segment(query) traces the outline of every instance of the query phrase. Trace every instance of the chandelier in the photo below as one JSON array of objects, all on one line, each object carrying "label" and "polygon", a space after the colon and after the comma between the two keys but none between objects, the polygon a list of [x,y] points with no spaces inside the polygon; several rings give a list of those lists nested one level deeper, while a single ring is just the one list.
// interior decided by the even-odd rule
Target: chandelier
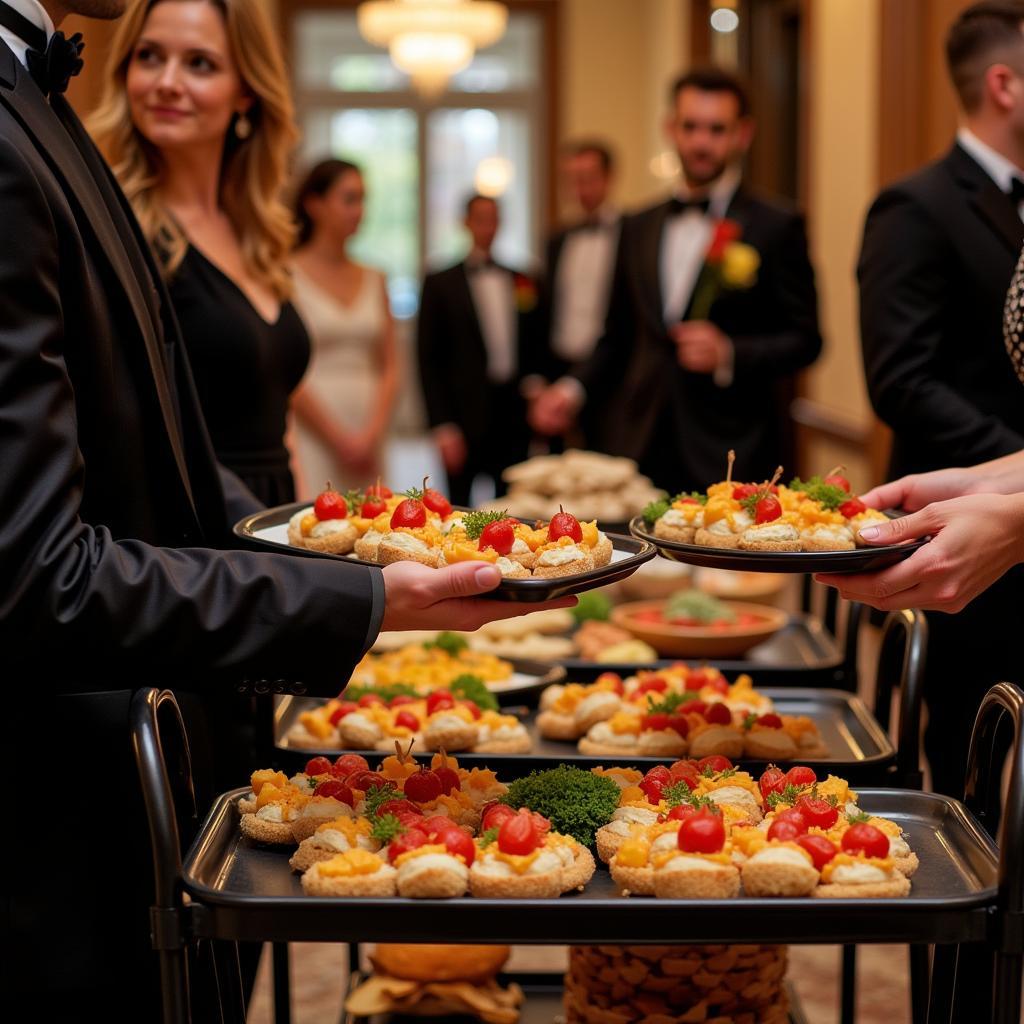
[{"label": "chandelier", "polygon": [[366,0],[357,9],[358,27],[364,38],[373,45],[387,47],[393,64],[411,77],[415,86],[424,94],[437,94],[443,90],[449,78],[469,65],[476,49],[492,45],[504,34],[508,13],[504,4],[490,0]]}]

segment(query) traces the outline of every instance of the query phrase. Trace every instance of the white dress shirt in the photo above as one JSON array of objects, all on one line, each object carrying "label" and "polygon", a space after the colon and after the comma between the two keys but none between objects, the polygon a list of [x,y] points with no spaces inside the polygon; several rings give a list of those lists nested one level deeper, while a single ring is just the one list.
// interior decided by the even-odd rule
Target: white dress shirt
[{"label": "white dress shirt", "polygon": [[570,230],[564,241],[556,270],[554,323],[552,329],[552,348],[557,355],[570,362],[580,361],[589,356],[604,330],[621,220],[618,211],[604,207],[596,216],[597,223]]},{"label": "white dress shirt", "polygon": [[[38,0],[5,0],[8,6],[12,8],[36,26],[45,32],[48,40],[55,30],[54,24]],[[26,66],[27,43],[5,27],[0,24],[0,37],[12,51],[14,55],[22,65]]]},{"label": "white dress shirt", "polygon": [[[1010,195],[1013,179],[1024,181],[1024,170],[981,140],[965,126],[958,131],[957,142],[982,168],[990,176],[1001,191]],[[1018,214],[1024,222],[1024,201],[1018,204]]]},{"label": "white dress shirt", "polygon": [[513,275],[508,271],[493,264],[485,254],[474,251],[466,258],[466,270],[471,294],[487,353],[487,376],[492,383],[505,384],[514,377],[517,369],[516,342],[517,338],[516,301]]},{"label": "white dress shirt", "polygon": [[[706,192],[711,204],[706,215],[696,208],[671,217],[666,220],[661,240],[659,270],[664,320],[667,326],[680,321],[688,306],[712,238],[715,222],[723,217],[740,182],[740,172],[730,167]],[[688,199],[692,194],[682,184],[676,191],[680,199]]]}]

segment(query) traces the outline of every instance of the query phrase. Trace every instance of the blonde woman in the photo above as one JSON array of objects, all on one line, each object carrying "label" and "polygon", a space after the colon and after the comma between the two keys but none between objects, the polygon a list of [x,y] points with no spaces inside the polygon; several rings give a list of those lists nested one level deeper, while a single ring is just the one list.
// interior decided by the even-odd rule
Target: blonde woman
[{"label": "blonde woman", "polygon": [[362,486],[381,472],[381,451],[395,402],[398,374],[394,328],[383,274],[353,260],[346,250],[362,219],[366,194],[361,169],[347,161],[331,159],[315,164],[298,188],[294,212],[298,227],[298,247],[294,257],[295,302],[311,334],[313,355],[308,374],[294,398],[296,458],[302,481],[312,496],[327,479],[345,488]]},{"label": "blonde woman", "polygon": [[284,64],[263,0],[136,0],[120,23],[108,59],[104,93],[90,128],[125,191],[161,265],[181,327],[215,452],[266,505],[281,504],[295,497],[284,440],[289,397],[303,376],[309,357],[309,338],[292,304],[287,262],[293,240],[292,217],[281,198],[288,157],[296,137]]}]

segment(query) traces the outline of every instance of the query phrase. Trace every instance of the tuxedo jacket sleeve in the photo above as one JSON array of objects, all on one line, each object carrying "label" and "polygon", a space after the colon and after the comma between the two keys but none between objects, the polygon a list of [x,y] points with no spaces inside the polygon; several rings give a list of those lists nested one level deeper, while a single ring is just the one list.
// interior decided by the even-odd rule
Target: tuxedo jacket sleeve
[{"label": "tuxedo jacket sleeve", "polygon": [[[942,452],[947,465],[972,464],[1024,448],[1024,438],[1001,420],[967,398],[935,374],[936,356],[948,327],[949,303],[957,288],[965,286],[949,268],[956,268],[961,261],[951,252],[949,238],[932,219],[931,214],[905,190],[895,186],[882,193],[869,210],[858,267],[862,348],[869,395],[878,416],[894,430],[927,439],[931,447]],[[963,336],[960,343],[969,347],[973,339]]]},{"label": "tuxedo jacket sleeve", "polygon": [[99,288],[100,281],[70,280],[96,272],[65,196],[32,159],[35,149],[8,121],[0,133],[0,217],[5,237],[18,243],[0,245],[0,528],[0,637],[8,670],[56,690],[80,688],[82,680],[98,674],[105,690],[145,679],[166,679],[186,687],[198,676],[235,682],[256,677],[302,681],[314,692],[333,693],[376,634],[383,612],[383,581],[376,570],[287,555],[165,546],[113,535],[101,518],[84,521],[80,513],[88,469],[78,442],[81,401],[67,369],[71,345],[95,347],[100,362],[106,339],[89,338],[75,321],[82,314],[64,295],[84,286]]},{"label": "tuxedo jacket sleeve", "polygon": [[417,358],[428,423],[431,428],[446,423],[461,423],[454,375],[451,371],[450,345],[452,325],[448,324],[442,282],[438,274],[429,274],[424,278],[417,327]]},{"label": "tuxedo jacket sleeve", "polygon": [[759,304],[758,327],[752,331],[743,329],[728,333],[734,349],[734,376],[778,377],[791,374],[813,363],[820,355],[822,344],[817,315],[817,296],[803,218],[787,211],[774,216],[763,246],[757,285]]}]

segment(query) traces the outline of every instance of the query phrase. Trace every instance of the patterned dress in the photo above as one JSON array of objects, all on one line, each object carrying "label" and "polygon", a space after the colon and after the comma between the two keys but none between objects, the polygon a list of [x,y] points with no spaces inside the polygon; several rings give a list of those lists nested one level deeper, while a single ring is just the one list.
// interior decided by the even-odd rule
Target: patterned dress
[{"label": "patterned dress", "polygon": [[1024,252],[1022,252],[1015,271],[1006,300],[1003,325],[1004,337],[1007,350],[1018,378],[1024,383]]}]

